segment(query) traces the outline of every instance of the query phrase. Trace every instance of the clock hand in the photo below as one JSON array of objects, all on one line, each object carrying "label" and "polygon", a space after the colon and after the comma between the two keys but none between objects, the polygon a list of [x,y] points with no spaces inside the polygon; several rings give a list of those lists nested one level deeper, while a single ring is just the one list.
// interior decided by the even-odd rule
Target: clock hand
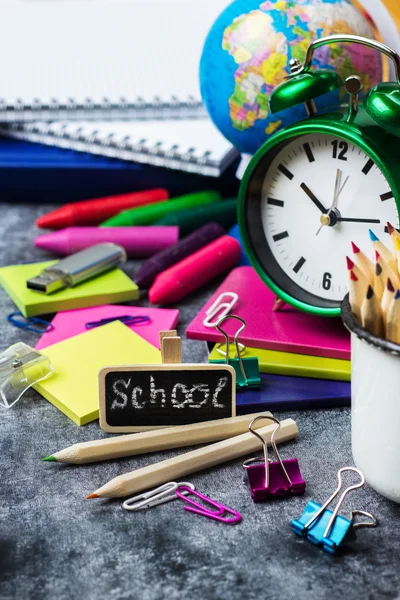
[{"label": "clock hand", "polygon": [[346,222],[365,223],[374,223],[378,224],[382,222],[378,219],[376,219],[348,218],[336,217],[335,221],[340,222]]},{"label": "clock hand", "polygon": [[[337,209],[336,209],[339,198],[349,178],[349,175],[339,189],[341,182],[342,171],[338,168],[337,171],[335,184],[334,199],[332,205],[329,210],[327,214],[321,217],[321,225],[316,234],[317,237],[323,227],[327,225],[333,225],[337,223],[339,219],[337,216]],[[335,215],[335,219],[331,221],[331,216]]]},{"label": "clock hand", "polygon": [[300,186],[302,190],[303,190],[316,206],[322,213],[327,213],[327,210],[323,205],[316,197],[313,193],[304,182]]}]

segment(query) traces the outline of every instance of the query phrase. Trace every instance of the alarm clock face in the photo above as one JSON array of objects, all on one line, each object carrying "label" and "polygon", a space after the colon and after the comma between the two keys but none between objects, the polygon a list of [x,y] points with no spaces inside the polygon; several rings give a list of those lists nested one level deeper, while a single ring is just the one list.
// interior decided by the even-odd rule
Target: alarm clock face
[{"label": "alarm clock face", "polygon": [[296,299],[313,307],[337,308],[349,288],[345,257],[352,253],[351,242],[356,244],[373,259],[368,229],[372,230],[387,245],[391,245],[386,226],[387,221],[399,229],[399,217],[393,193],[383,174],[375,163],[363,150],[343,139],[325,134],[302,135],[278,145],[262,158],[253,172],[247,189],[244,211],[245,226],[251,247],[263,270],[278,288]]}]

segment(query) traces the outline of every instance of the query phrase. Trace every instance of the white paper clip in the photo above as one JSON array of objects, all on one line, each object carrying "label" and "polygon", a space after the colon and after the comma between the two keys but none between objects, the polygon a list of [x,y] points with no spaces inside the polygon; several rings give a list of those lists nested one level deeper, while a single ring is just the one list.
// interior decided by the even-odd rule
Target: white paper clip
[{"label": "white paper clip", "polygon": [[[190,483],[184,482],[176,483],[178,482],[170,482],[148,492],[144,492],[125,501],[122,505],[123,508],[129,511],[137,511],[150,508],[171,501],[175,500],[179,497],[175,493],[179,486],[185,486],[193,490],[195,489],[194,485]],[[189,492],[185,492],[185,496],[189,494]]]},{"label": "white paper clip", "polygon": [[[216,327],[217,324],[221,318],[229,314],[236,304],[239,298],[237,293],[232,292],[224,292],[216,299],[214,303],[210,306],[206,312],[206,316],[203,322],[203,326],[210,328]],[[213,317],[217,317],[214,321],[210,321]]]}]

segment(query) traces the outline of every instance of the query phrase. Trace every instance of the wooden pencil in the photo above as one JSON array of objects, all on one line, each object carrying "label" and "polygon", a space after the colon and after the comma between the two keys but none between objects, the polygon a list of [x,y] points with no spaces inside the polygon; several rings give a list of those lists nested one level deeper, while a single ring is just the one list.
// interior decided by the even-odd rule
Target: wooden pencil
[{"label": "wooden pencil", "polygon": [[392,301],[394,297],[396,291],[392,283],[390,278],[388,278],[387,282],[383,296],[381,305],[382,309],[382,313],[385,326],[386,326],[386,322],[387,312]]},{"label": "wooden pencil", "polygon": [[400,240],[400,235],[398,231],[392,226],[390,222],[387,222],[387,226],[388,232],[391,238],[392,246],[394,255],[397,256],[396,239],[396,238]]},{"label": "wooden pencil", "polygon": [[374,335],[378,337],[383,337],[385,332],[381,304],[371,285],[369,286],[364,300],[361,307],[361,320],[362,326]]},{"label": "wooden pencil", "polygon": [[382,270],[382,278],[386,287],[387,279],[391,279],[392,283],[396,289],[400,288],[400,280],[398,275],[397,270],[393,270],[382,256],[376,250],[376,264],[379,264]]},{"label": "wooden pencil", "polygon": [[[154,430],[91,441],[75,444],[43,459],[45,461],[53,461],[74,464],[84,464],[154,452],[175,448],[219,441],[247,432],[250,422],[257,416],[270,416],[271,412],[261,412],[218,420]],[[255,424],[256,429],[266,424],[262,420]]]},{"label": "wooden pencil", "polygon": [[400,290],[397,290],[387,312],[386,327],[386,338],[391,341],[400,344]]},{"label": "wooden pencil", "polygon": [[375,267],[373,263],[359,247],[353,242],[351,242],[354,258],[354,262],[359,269],[361,270],[368,280],[369,284],[372,285],[374,284],[375,271]]},{"label": "wooden pencil", "polygon": [[374,233],[369,229],[370,240],[371,240],[374,251],[378,251],[379,253],[389,265],[391,269],[397,272],[397,261],[396,257]]},{"label": "wooden pencil", "polygon": [[354,314],[359,322],[361,323],[361,306],[365,296],[368,285],[363,283],[358,279],[353,270],[350,271],[349,292],[349,297],[351,309]]},{"label": "wooden pencil", "polygon": [[396,236],[395,241],[396,254],[397,260],[397,265],[398,271],[400,274],[400,238],[397,238]]},{"label": "wooden pencil", "polygon": [[[365,294],[369,284],[370,283],[369,279],[360,268],[356,265],[354,261],[347,256],[346,257],[347,268],[349,272],[349,278],[350,276],[350,272],[353,271],[357,278],[360,282],[360,286],[361,285],[365,286]],[[374,269],[375,271],[375,266]]]},{"label": "wooden pencil", "polygon": [[[86,497],[89,498],[105,498],[124,497],[142,491],[169,481],[175,481],[182,477],[232,460],[261,449],[262,445],[259,439],[249,432],[177,456],[116,477]],[[281,422],[281,426],[275,438],[276,442],[281,442],[296,438],[298,434],[297,424],[291,419],[287,419]],[[272,434],[277,425],[273,424],[259,429],[258,432],[266,442],[270,443]]]}]

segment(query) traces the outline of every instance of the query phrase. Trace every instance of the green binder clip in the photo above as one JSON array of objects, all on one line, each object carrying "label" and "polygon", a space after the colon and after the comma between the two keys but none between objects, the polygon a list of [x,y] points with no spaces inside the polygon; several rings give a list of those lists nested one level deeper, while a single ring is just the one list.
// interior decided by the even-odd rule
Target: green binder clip
[{"label": "green binder clip", "polygon": [[[225,360],[211,360],[210,363],[225,363],[230,365],[235,369],[236,375],[236,388],[261,388],[261,382],[259,370],[258,358],[254,357],[242,358],[241,354],[245,351],[245,346],[239,342],[239,336],[246,326],[245,320],[238,316],[228,314],[220,318],[215,326],[218,330],[225,338],[225,342],[220,343],[216,347],[217,352],[225,356]],[[234,344],[237,354],[233,357],[230,356],[229,336],[226,331],[222,329],[221,324],[227,319],[235,319],[243,323],[234,336]],[[221,347],[225,345],[225,350]]]}]

